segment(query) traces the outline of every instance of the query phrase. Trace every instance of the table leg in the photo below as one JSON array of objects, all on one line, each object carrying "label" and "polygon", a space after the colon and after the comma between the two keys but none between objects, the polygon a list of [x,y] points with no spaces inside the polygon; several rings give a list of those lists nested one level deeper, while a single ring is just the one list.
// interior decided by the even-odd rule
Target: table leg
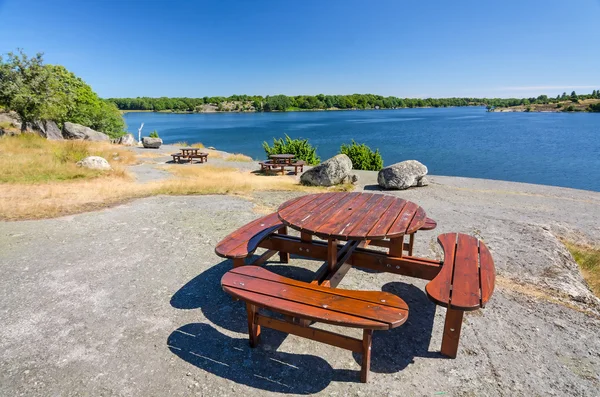
[{"label": "table leg", "polygon": [[464,312],[460,310],[456,310],[448,308],[446,315],[443,336],[441,349],[441,353],[451,358],[456,358],[459,342],[462,324],[462,321]]},{"label": "table leg", "polygon": [[249,303],[246,304],[248,321],[249,341],[251,347],[255,348],[258,344],[260,336],[260,325],[256,324],[256,319],[257,307]]},{"label": "table leg", "polygon": [[328,268],[328,272],[332,272],[334,270],[335,266],[337,263],[337,256],[338,252],[337,241],[336,239],[329,239],[328,242],[328,252],[327,256]]},{"label": "table leg", "polygon": [[[285,263],[289,263],[290,255],[289,253],[280,251],[279,255],[280,261],[280,262]],[[284,226],[278,230],[277,233],[281,235],[287,235],[288,231],[287,226]]]},{"label": "table leg", "polygon": [[403,255],[404,241],[404,236],[402,236],[402,237],[390,239],[389,255],[395,257],[402,257]]}]

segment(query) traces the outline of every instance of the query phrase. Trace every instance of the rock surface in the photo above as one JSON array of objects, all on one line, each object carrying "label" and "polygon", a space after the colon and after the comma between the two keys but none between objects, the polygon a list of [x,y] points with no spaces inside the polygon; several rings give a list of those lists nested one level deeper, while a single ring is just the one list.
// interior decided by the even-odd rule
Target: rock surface
[{"label": "rock surface", "polygon": [[110,170],[111,167],[107,160],[101,157],[97,156],[89,156],[78,162],[77,163],[78,166],[87,168],[91,169],[102,170]]},{"label": "rock surface", "polygon": [[418,161],[414,160],[407,160],[402,162],[391,165],[380,170],[378,174],[378,184],[385,189],[407,189],[414,186],[424,186],[428,184],[427,178],[424,178],[428,171],[427,167]]},{"label": "rock surface", "polygon": [[62,132],[54,121],[44,121],[39,123],[41,135],[45,137],[49,140],[63,140]]},{"label": "rock surface", "polygon": [[163,144],[162,139],[158,138],[143,137],[142,139],[143,147],[146,148],[154,148],[158,149]]},{"label": "rock surface", "polygon": [[62,135],[66,139],[77,139],[93,141],[104,141],[109,142],[110,138],[106,134],[78,124],[66,122],[63,127]]},{"label": "rock surface", "polygon": [[352,169],[352,163],[349,157],[344,154],[339,154],[306,171],[302,174],[300,179],[303,184],[317,186],[330,186],[355,181],[351,173]]},{"label": "rock surface", "polygon": [[118,143],[119,144],[129,146],[133,146],[137,145],[137,142],[132,134],[127,134],[119,138]]}]

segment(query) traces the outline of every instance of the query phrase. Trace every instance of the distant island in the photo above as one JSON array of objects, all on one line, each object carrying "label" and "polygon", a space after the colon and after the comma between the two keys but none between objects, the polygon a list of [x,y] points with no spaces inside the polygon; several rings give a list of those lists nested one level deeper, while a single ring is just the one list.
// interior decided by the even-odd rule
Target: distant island
[{"label": "distant island", "polygon": [[570,96],[565,93],[554,98],[550,98],[546,95],[529,98],[420,98],[399,98],[391,96],[386,97],[371,94],[333,95],[307,95],[289,96],[283,95],[265,96],[233,95],[229,97],[206,97],[198,98],[178,97],[174,98],[164,97],[109,98],[105,100],[114,103],[121,112],[139,111],[193,113],[236,112],[306,111],[327,110],[352,110],[449,107],[484,106],[490,111],[500,112],[505,111],[600,111],[600,90],[595,90],[590,94],[578,95],[573,91]]}]

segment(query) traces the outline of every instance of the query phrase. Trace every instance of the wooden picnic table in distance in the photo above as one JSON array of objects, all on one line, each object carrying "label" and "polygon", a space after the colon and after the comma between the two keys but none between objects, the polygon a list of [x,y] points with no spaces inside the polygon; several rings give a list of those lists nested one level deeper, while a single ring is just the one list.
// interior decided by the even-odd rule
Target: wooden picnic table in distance
[{"label": "wooden picnic table in distance", "polygon": [[272,154],[274,155],[269,155],[269,157],[274,163],[279,164],[283,164],[290,165],[295,157],[295,155],[291,154]]},{"label": "wooden picnic table in distance", "polygon": [[[353,192],[341,192],[339,193],[326,193],[309,195],[283,203],[278,210],[278,215],[283,224],[301,232],[301,240],[309,243],[314,235],[328,241],[327,258],[329,276],[322,274],[318,278],[328,278],[342,270],[339,277],[343,277],[349,266],[343,269],[336,268],[337,263],[343,267],[345,262],[361,242],[365,245],[377,240],[390,239],[385,245],[389,249],[389,256],[402,257],[404,245],[404,236],[414,233],[424,225],[426,220],[426,212],[415,203],[390,195]],[[350,241],[340,250],[337,241]]]},{"label": "wooden picnic table in distance", "polygon": [[197,155],[200,150],[202,149],[198,148],[195,148],[190,147],[186,148],[180,148],[180,150],[184,156],[195,155]]}]

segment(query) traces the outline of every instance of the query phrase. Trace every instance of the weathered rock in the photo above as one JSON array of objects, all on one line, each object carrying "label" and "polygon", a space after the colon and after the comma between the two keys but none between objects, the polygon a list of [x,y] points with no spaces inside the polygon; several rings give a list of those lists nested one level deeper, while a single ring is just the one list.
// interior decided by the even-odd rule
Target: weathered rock
[{"label": "weathered rock", "polygon": [[137,143],[133,135],[131,134],[127,134],[119,138],[118,143],[122,145],[131,146],[137,145]]},{"label": "weathered rock", "polygon": [[45,137],[49,140],[62,140],[64,139],[60,130],[57,125],[54,121],[44,121],[37,124],[41,127],[40,129],[41,135]]},{"label": "weathered rock", "polygon": [[107,160],[101,157],[97,156],[89,156],[78,162],[77,163],[78,166],[87,168],[91,169],[104,170],[110,170],[111,167]]},{"label": "weathered rock", "polygon": [[331,186],[352,181],[353,179],[351,173],[352,167],[352,163],[349,157],[344,154],[339,154],[303,173],[300,179],[303,184],[318,186]]},{"label": "weathered rock", "polygon": [[21,126],[21,124],[17,115],[13,112],[0,112],[0,124],[5,124],[8,128],[6,129],[16,129],[20,130]]},{"label": "weathered rock", "polygon": [[427,179],[423,180],[428,171],[427,167],[418,161],[414,160],[409,160],[391,165],[380,170],[378,174],[378,184],[385,189],[406,189],[415,186],[424,186],[428,184]]},{"label": "weathered rock", "polygon": [[143,137],[142,139],[143,147],[146,148],[159,148],[163,144],[162,139],[158,138]]},{"label": "weathered rock", "polygon": [[78,124],[66,122],[63,127],[62,135],[66,139],[77,139],[93,141],[104,141],[109,142],[110,138],[106,134]]}]

